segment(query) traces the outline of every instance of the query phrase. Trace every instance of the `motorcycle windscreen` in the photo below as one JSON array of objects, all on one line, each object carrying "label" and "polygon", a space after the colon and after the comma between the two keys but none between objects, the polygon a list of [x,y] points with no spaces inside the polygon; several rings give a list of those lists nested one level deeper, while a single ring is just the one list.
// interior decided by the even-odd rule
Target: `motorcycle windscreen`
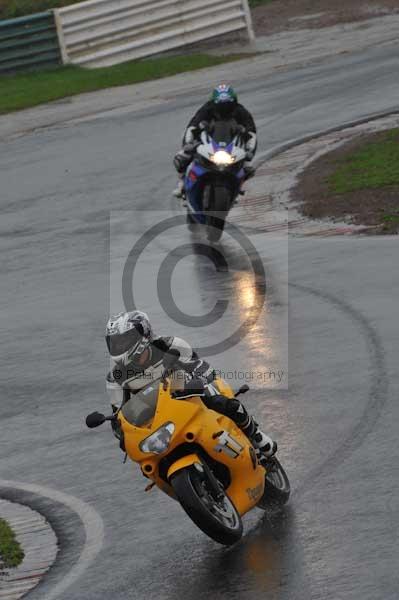
[{"label": "motorcycle windscreen", "polygon": [[211,133],[213,140],[219,144],[222,142],[226,143],[226,145],[230,144],[234,138],[237,132],[237,122],[233,119],[215,121],[212,128]]},{"label": "motorcycle windscreen", "polygon": [[138,427],[141,427],[151,421],[155,414],[158,400],[159,384],[158,382],[147,386],[137,393],[131,395],[131,397],[122,407],[121,411],[125,419],[131,424]]}]

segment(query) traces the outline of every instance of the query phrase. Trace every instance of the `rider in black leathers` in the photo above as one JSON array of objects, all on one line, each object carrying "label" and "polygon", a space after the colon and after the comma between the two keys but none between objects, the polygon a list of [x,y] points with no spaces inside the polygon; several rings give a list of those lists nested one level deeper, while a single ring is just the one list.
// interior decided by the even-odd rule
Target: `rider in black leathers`
[{"label": "rider in black leathers", "polygon": [[182,144],[182,149],[174,156],[174,165],[179,175],[179,182],[177,188],[173,192],[176,197],[182,197],[184,189],[183,182],[184,174],[188,166],[193,159],[194,149],[193,144],[197,141],[202,128],[207,124],[215,120],[221,120],[234,119],[237,123],[245,128],[247,137],[245,149],[247,153],[244,168],[247,178],[253,175],[255,170],[252,163],[257,147],[257,139],[256,126],[253,118],[249,111],[242,105],[238,103],[237,95],[231,86],[225,84],[221,84],[214,89],[210,100],[203,105],[196,113],[190,121],[184,133]]}]

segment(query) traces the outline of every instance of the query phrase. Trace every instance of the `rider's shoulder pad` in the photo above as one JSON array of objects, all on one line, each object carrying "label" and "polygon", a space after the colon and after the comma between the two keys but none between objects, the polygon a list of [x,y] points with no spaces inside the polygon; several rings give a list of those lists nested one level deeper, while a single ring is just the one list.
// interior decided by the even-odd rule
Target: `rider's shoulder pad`
[{"label": "rider's shoulder pad", "polygon": [[171,346],[174,338],[172,337],[158,337],[154,339],[152,343],[154,347],[164,352],[167,352]]},{"label": "rider's shoulder pad", "polygon": [[173,337],[173,340],[170,346],[170,349],[174,349],[179,351],[180,355],[179,362],[191,361],[193,357],[193,352],[192,348],[189,343],[181,338],[177,337]]}]

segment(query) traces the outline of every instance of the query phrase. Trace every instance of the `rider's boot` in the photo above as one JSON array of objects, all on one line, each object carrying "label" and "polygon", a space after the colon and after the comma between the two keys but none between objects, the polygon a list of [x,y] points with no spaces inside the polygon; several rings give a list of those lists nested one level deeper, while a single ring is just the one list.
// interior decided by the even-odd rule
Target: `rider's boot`
[{"label": "rider's boot", "polygon": [[182,179],[179,179],[177,186],[173,192],[172,192],[175,197],[178,198],[184,198],[184,183]]},{"label": "rider's boot", "polygon": [[245,177],[244,181],[246,181],[254,176],[256,172],[256,169],[249,160],[244,163],[244,169]]},{"label": "rider's boot", "polygon": [[240,427],[245,434],[250,440],[257,451],[258,458],[270,458],[277,452],[277,443],[269,436],[260,430],[259,426],[252,417],[248,415],[247,420]]},{"label": "rider's boot", "polygon": [[184,185],[184,181],[180,179],[176,188],[173,192],[173,194],[176,198],[181,199],[183,207],[187,207],[187,202],[185,190]]},{"label": "rider's boot", "polygon": [[179,151],[175,156],[173,160],[174,165],[178,173],[179,179],[177,186],[173,192],[173,195],[177,198],[183,198],[183,202],[185,200],[184,187],[184,175],[188,166],[192,160],[193,156],[193,149],[186,146],[183,150]]}]

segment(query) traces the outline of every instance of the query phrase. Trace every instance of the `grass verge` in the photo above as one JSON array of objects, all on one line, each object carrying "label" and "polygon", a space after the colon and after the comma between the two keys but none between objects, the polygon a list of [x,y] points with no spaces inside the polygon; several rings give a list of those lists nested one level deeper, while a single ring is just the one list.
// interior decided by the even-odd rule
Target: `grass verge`
[{"label": "grass verge", "polygon": [[79,2],[80,0],[0,0],[0,19],[9,19],[41,12],[51,9],[69,5]]},{"label": "grass verge", "polygon": [[366,232],[380,234],[399,234],[399,129],[395,128],[387,131],[365,134],[322,156],[309,165],[302,175],[293,195],[299,202],[299,208],[305,216],[316,219],[332,219],[336,221],[344,221],[367,227]]},{"label": "grass verge", "polygon": [[221,56],[213,56],[205,54],[194,54],[185,56],[163,57],[138,61],[133,61],[110,67],[94,69],[86,69],[74,66],[68,66],[50,70],[13,75],[6,75],[0,76],[0,114],[23,109],[56,100],[86,92],[90,92],[106,88],[132,84],[165,77],[184,72],[201,69],[245,58],[241,55]]},{"label": "grass verge", "polygon": [[328,182],[332,192],[341,194],[358,190],[369,189],[377,189],[389,186],[399,185],[399,129],[394,129],[383,134],[382,138],[368,143],[356,150],[348,157],[344,164],[340,165],[333,174],[329,177]]},{"label": "grass verge", "polygon": [[6,521],[0,518],[0,568],[12,568],[18,566],[22,561],[24,557],[24,553],[20,545],[16,539],[14,533]]},{"label": "grass verge", "polygon": [[275,0],[249,0],[249,6],[252,8],[262,5],[267,4],[269,4]]}]

